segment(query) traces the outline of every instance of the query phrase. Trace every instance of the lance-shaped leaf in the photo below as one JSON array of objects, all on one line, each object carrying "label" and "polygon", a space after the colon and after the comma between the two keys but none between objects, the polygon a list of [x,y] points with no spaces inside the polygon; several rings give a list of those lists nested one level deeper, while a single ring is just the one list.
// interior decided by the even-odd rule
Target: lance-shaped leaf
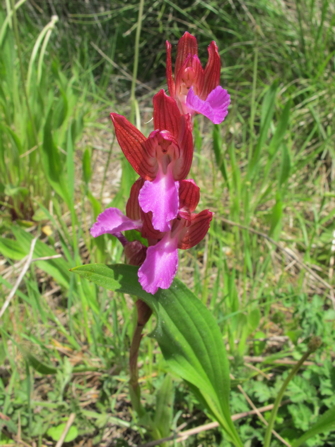
[{"label": "lance-shaped leaf", "polygon": [[139,297],[153,310],[157,318],[157,326],[151,335],[158,341],[164,357],[172,371],[191,384],[201,396],[209,411],[227,433],[235,446],[241,447],[242,445],[231,418],[229,407],[230,382],[228,361],[221,334],[214,318],[208,310],[183,283],[175,279],[169,290],[160,290],[154,295],[146,293],[138,283],[136,266],[120,265],[107,266],[103,264],[93,264],[74,268],[72,271],[89,280],[107,289],[129,294]]}]

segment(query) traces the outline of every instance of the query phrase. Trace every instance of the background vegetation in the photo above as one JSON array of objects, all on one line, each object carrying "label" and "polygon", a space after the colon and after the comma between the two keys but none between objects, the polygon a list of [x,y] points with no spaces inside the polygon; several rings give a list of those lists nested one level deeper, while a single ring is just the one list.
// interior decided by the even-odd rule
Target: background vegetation
[{"label": "background vegetation", "polygon": [[[1,315],[0,338],[0,445],[55,445],[70,417],[71,427],[64,446],[137,445],[169,435],[172,430],[198,427],[209,421],[185,384],[169,376],[156,344],[147,336],[143,339],[140,359],[144,402],[147,408],[169,408],[158,431],[150,435],[139,425],[128,400],[127,375],[128,347],[134,324],[132,299],[103,291],[68,272],[71,267],[89,262],[122,263],[122,250],[112,236],[92,239],[88,231],[98,213],[111,204],[124,209],[131,181],[107,116],[112,110],[130,116],[130,96],[139,8],[138,1],[19,1],[13,14],[13,0],[6,0],[0,10],[0,228]],[[202,188],[201,207],[215,211],[215,218],[205,242],[181,255],[179,275],[213,313],[218,322],[231,359],[231,372],[235,379],[231,402],[232,414],[251,411],[250,402],[258,408],[271,404],[292,365],[301,357],[312,334],[321,336],[323,345],[290,385],[274,429],[289,443],[305,432],[335,401],[334,341],[335,337],[334,258],[335,254],[334,193],[335,3],[315,0],[181,1],[159,0],[144,4],[136,87],[137,123],[145,134],[151,130],[151,95],[165,87],[165,39],[175,44],[186,30],[198,36],[200,57],[205,64],[207,44],[214,38],[222,55],[222,84],[233,98],[228,119],[220,126],[213,126],[199,116],[195,125],[196,156],[191,175]],[[265,426],[256,414],[237,421],[245,446],[261,446]],[[229,446],[218,428],[184,438],[183,446]],[[307,446],[334,446],[334,431],[307,440]],[[284,445],[276,437],[272,446]],[[155,325],[154,320],[148,325],[147,334]]]}]

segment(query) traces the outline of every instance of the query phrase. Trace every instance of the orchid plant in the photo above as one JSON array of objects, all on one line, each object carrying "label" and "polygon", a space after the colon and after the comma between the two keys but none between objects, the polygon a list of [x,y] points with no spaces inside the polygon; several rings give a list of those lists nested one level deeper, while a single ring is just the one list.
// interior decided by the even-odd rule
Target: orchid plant
[{"label": "orchid plant", "polygon": [[[202,114],[215,124],[220,124],[227,115],[231,97],[220,85],[220,58],[216,43],[212,42],[208,48],[208,61],[204,69],[198,57],[197,39],[187,31],[178,42],[174,73],[172,67],[172,45],[167,41],[166,75],[170,97],[162,90],[153,96],[153,119],[154,129],[147,138],[123,116],[111,113],[116,136],[123,153],[139,177],[132,186],[124,214],[118,208],[109,208],[99,215],[91,230],[92,237],[110,234],[116,237],[124,248],[126,263],[113,265],[91,264],[71,269],[81,276],[107,289],[129,294],[134,297],[137,319],[129,353],[129,386],[131,401],[138,418],[138,423],[146,428],[156,440],[169,435],[170,423],[167,410],[171,405],[171,379],[167,375],[157,398],[157,410],[153,419],[142,404],[139,383],[138,356],[143,329],[154,312],[158,325],[150,335],[159,343],[168,370],[185,380],[210,417],[218,422],[231,443],[238,447],[243,445],[232,421],[229,405],[230,383],[229,364],[221,333],[215,320],[206,307],[182,282],[175,278],[178,267],[178,249],[189,249],[202,241],[208,231],[214,213],[208,210],[196,212],[200,197],[200,189],[192,179],[188,179],[193,157],[193,119],[196,114]],[[308,345],[308,349],[285,380],[274,403],[264,438],[264,447],[270,447],[274,423],[279,406],[289,382],[309,355],[320,346],[320,339],[313,337]],[[325,430],[334,421],[335,407],[326,412],[306,434],[295,441],[293,446],[298,447],[308,438]],[[125,234],[128,230],[135,230],[139,236],[137,240],[128,240]]]},{"label": "orchid plant", "polygon": [[[90,231],[93,237],[110,234],[116,237],[123,246],[127,265],[107,265],[94,264],[77,267],[73,271],[103,287],[131,294],[136,297],[137,321],[130,349],[130,395],[133,406],[143,424],[151,428],[151,434],[155,433],[154,424],[141,404],[137,360],[143,328],[154,311],[157,318],[157,328],[151,335],[157,339],[170,370],[187,381],[213,418],[218,421],[235,446],[242,445],[230,416],[229,405],[230,378],[227,358],[220,331],[214,319],[205,306],[175,277],[178,269],[178,250],[189,249],[202,241],[208,231],[214,213],[207,209],[196,212],[201,190],[192,179],[188,179],[193,157],[193,119],[196,114],[202,114],[215,124],[221,123],[227,115],[230,98],[228,92],[219,85],[221,64],[217,45],[213,41],[208,48],[208,60],[204,69],[199,59],[196,37],[186,32],[178,42],[174,73],[172,69],[172,45],[167,41],[166,73],[169,95],[162,89],[153,98],[153,119],[154,129],[147,138],[122,115],[111,113],[111,118],[118,142],[126,158],[139,177],[132,186],[124,213],[116,208],[108,208],[100,214]],[[125,234],[129,230],[136,230],[140,236],[137,240],[128,241]]]}]

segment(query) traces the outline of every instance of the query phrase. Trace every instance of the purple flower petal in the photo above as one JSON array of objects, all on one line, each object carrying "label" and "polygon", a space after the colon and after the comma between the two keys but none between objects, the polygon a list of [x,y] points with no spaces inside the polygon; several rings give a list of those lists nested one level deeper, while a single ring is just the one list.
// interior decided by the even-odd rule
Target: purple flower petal
[{"label": "purple flower petal", "polygon": [[142,224],[141,220],[133,220],[124,215],[119,209],[115,208],[108,208],[102,213],[98,216],[97,221],[90,230],[91,236],[96,237],[106,233],[113,234],[128,230],[141,228]]},{"label": "purple flower petal", "polygon": [[155,245],[148,248],[146,258],[138,272],[139,281],[143,289],[147,292],[153,294],[157,292],[158,288],[166,289],[169,288],[176,274],[178,266],[178,248],[177,250],[178,239],[176,238],[171,239],[169,232],[162,240]]},{"label": "purple flower petal", "polygon": [[213,90],[211,91],[205,100],[200,99],[194,92],[192,87],[189,89],[186,100],[186,105],[190,108],[197,112],[202,114],[211,120],[215,124],[220,124],[224,120],[228,113],[228,107],[230,103],[230,96],[227,91],[220,86],[218,86]]},{"label": "purple flower petal", "polygon": [[171,226],[169,222],[177,216],[179,205],[179,182],[174,180],[171,167],[168,165],[166,174],[159,170],[156,177],[153,181],[145,181],[139,195],[139,203],[144,213],[153,212],[152,221],[154,229],[165,232],[170,230]]}]

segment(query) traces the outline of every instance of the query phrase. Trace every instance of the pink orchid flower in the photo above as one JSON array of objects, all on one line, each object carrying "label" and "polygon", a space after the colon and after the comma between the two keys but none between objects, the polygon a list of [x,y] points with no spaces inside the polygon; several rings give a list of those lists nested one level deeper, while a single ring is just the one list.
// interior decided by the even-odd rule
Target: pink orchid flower
[{"label": "pink orchid flower", "polygon": [[230,103],[230,96],[226,90],[219,86],[221,63],[216,43],[212,41],[208,48],[209,58],[204,70],[198,57],[197,39],[186,31],[178,43],[174,74],[172,72],[171,44],[166,40],[167,57],[166,60],[166,72],[168,88],[171,97],[175,99],[181,112],[193,115],[196,113],[202,114],[208,118],[215,124],[219,124],[224,120],[228,113],[228,107]]},{"label": "pink orchid flower", "polygon": [[166,289],[170,287],[178,268],[178,249],[188,249],[198,244],[205,236],[208,230],[213,214],[209,210],[205,210],[199,213],[185,214],[180,214],[173,222],[171,230],[164,234],[163,238],[154,245],[148,247],[145,260],[140,268],[138,272],[139,281],[143,289],[152,294],[156,293],[159,288]]},{"label": "pink orchid flower", "polygon": [[165,232],[171,229],[171,221],[177,217],[179,206],[179,198],[178,193],[179,181],[185,179],[190,169],[193,155],[193,140],[191,128],[190,116],[181,114],[174,99],[168,97],[162,89],[153,99],[154,113],[153,111],[154,130],[147,138],[133,125],[124,117],[115,113],[110,115],[114,125],[117,139],[124,154],[134,169],[145,181],[139,195],[139,204],[144,212],[152,212],[152,222],[155,229]]},{"label": "pink orchid flower", "polygon": [[[199,243],[207,233],[213,214],[208,209],[198,213],[193,213],[198,203],[200,195],[199,189],[192,180],[180,180],[179,201],[180,206],[177,217],[171,223],[171,229],[165,232],[161,232],[155,229],[152,224],[152,212],[144,213],[139,204],[140,191],[143,186],[144,180],[140,179],[134,183],[126,208],[127,215],[123,215],[117,208],[109,208],[99,215],[97,221],[91,229],[91,235],[95,237],[106,233],[113,234],[118,237],[125,247],[126,256],[130,264],[141,265],[138,272],[139,281],[144,290],[152,294],[156,293],[159,288],[165,289],[169,288],[176,274],[178,267],[178,249],[188,249]],[[120,232],[135,228],[140,231],[143,237],[148,239],[149,247],[147,248],[137,241],[129,243]]]}]

